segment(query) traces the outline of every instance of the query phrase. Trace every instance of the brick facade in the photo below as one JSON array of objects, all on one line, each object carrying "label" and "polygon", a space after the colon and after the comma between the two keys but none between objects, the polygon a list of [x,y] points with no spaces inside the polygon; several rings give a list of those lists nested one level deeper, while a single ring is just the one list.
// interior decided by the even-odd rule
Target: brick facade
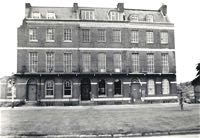
[{"label": "brick facade", "polygon": [[[162,101],[167,101],[176,99],[176,74],[175,51],[174,33],[173,24],[169,22],[167,16],[162,13],[164,11],[166,15],[166,8],[157,10],[136,10],[124,9],[124,6],[119,4],[120,10],[105,8],[100,9],[90,8],[86,8],[88,10],[95,10],[94,15],[95,20],[81,20],[79,16],[84,8],[80,7],[75,3],[75,7],[69,8],[50,8],[55,14],[56,19],[45,19],[48,8],[33,7],[29,4],[26,4],[26,16],[22,24],[18,29],[17,71],[15,75],[17,84],[17,99],[35,100],[43,104],[54,104],[59,105],[78,104],[84,101],[90,101],[98,104],[129,103],[134,103],[148,101],[148,96],[153,102],[156,98],[165,99]],[[72,53],[72,72],[64,72],[64,53]],[[102,72],[98,71],[98,53],[104,53],[106,57],[106,70]],[[54,71],[47,71],[46,66],[47,59],[46,54],[48,52],[54,53]],[[90,63],[91,67],[89,72],[83,72],[83,53],[89,53],[91,58]],[[29,54],[33,52],[37,53],[37,71],[33,73],[30,70],[30,59]],[[138,53],[139,57],[139,71],[136,73],[132,72],[133,61],[132,56],[133,53]],[[112,21],[106,17],[106,13],[114,11],[124,16],[119,21]],[[147,54],[151,52],[154,56],[154,72],[149,73],[147,68],[148,64]],[[121,70],[116,72],[114,65],[114,54],[121,54]],[[168,54],[168,65],[169,71],[165,73],[162,72],[163,65],[162,62],[162,54]],[[114,30],[121,30],[121,42],[113,42],[112,34]],[[46,42],[47,31],[50,27],[54,30],[54,42]],[[72,29],[71,37],[72,42],[64,42],[64,29]],[[71,95],[64,97],[65,82],[67,79],[71,85]],[[98,31],[100,28],[106,32],[105,42],[98,42]],[[29,29],[36,29],[36,41],[29,41]],[[138,43],[131,43],[131,31],[138,31]],[[146,40],[146,34],[147,30],[153,32],[153,43],[148,44]],[[88,42],[83,42],[83,29],[88,29],[90,37]],[[161,44],[161,32],[165,32],[168,34],[167,43]],[[153,80],[154,84],[153,88],[154,94],[149,96],[150,86],[148,86],[149,80]],[[145,22],[145,15],[153,14],[154,22]],[[136,22],[132,22],[130,16],[135,14],[138,15],[140,21]],[[41,16],[39,19],[35,19],[30,16],[35,12],[39,12]],[[47,97],[48,89],[53,89],[53,97]],[[47,88],[46,83],[49,79],[55,83]],[[106,81],[102,88],[99,83],[102,79]],[[167,95],[163,94],[164,86],[169,92]],[[168,81],[167,86],[162,85],[164,79]],[[101,87],[105,94],[99,96]],[[121,94],[116,94],[118,90],[121,91]],[[121,81],[121,88],[117,86]]]}]

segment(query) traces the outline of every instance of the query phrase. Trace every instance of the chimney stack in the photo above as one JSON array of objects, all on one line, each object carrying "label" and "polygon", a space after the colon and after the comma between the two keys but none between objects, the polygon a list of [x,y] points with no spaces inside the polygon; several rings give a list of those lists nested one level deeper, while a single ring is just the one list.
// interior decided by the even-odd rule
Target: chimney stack
[{"label": "chimney stack", "polygon": [[163,4],[162,5],[159,9],[160,13],[161,11],[163,15],[166,16],[167,14],[167,5]]},{"label": "chimney stack", "polygon": [[25,3],[25,18],[29,18],[30,14],[31,4],[29,3]]},{"label": "chimney stack", "polygon": [[78,10],[78,3],[73,3],[73,12],[77,12]]},{"label": "chimney stack", "polygon": [[124,10],[124,3],[118,3],[117,5],[117,9],[119,12],[123,12]]},{"label": "chimney stack", "polygon": [[31,6],[31,4],[29,3],[25,3],[25,8],[30,8]]}]

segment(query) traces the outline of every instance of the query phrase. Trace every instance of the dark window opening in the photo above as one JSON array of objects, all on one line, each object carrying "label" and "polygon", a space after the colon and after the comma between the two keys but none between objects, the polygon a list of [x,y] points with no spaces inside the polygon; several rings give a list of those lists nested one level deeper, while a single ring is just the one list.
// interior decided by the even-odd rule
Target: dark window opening
[{"label": "dark window opening", "polygon": [[71,82],[69,81],[65,81],[64,86],[64,96],[67,95],[71,95]]},{"label": "dark window opening", "polygon": [[114,83],[114,89],[115,95],[121,95],[121,81],[122,80],[116,79]]},{"label": "dark window opening", "polygon": [[99,95],[105,95],[105,80],[100,80],[99,83]]}]

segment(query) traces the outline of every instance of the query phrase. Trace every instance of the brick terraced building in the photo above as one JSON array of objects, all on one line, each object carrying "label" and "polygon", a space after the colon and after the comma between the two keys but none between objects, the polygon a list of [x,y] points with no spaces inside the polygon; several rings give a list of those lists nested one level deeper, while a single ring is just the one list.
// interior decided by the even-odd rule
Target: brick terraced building
[{"label": "brick terraced building", "polygon": [[79,7],[77,3],[73,3],[73,7],[42,7],[32,6],[28,3],[25,4],[25,17],[22,24],[18,29],[17,66],[16,80],[17,94],[17,99],[23,99],[27,101],[37,101],[44,105],[71,105],[89,102],[96,104],[110,104],[139,103],[147,101],[168,101],[177,99],[176,88],[176,74],[175,53],[174,30],[174,24],[170,23],[167,14],[167,6],[163,5],[157,10],[129,9],[124,8],[124,3],[118,3],[116,8]]}]

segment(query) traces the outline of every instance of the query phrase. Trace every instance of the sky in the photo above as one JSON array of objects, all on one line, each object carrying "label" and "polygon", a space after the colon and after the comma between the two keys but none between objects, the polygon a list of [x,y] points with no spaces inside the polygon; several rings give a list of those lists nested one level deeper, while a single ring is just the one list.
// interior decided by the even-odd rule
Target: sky
[{"label": "sky", "polygon": [[199,34],[200,30],[200,21],[199,10],[200,0],[98,0],[49,0],[17,0],[19,1],[11,0],[1,0],[0,11],[1,15],[0,28],[1,31],[0,36],[1,45],[0,52],[0,77],[12,75],[12,73],[16,73],[17,67],[17,28],[21,25],[23,20],[25,16],[25,3],[30,3],[34,6],[52,6],[71,7],[75,1],[80,6],[87,7],[110,7],[115,8],[118,2],[123,2],[125,8],[140,9],[148,9],[157,10],[164,2],[168,7],[168,16],[171,22],[175,24],[175,40],[176,60],[177,82],[179,83],[193,80],[195,77],[197,72],[195,68],[196,68],[197,63],[200,63],[200,46],[199,42],[200,36]]}]

